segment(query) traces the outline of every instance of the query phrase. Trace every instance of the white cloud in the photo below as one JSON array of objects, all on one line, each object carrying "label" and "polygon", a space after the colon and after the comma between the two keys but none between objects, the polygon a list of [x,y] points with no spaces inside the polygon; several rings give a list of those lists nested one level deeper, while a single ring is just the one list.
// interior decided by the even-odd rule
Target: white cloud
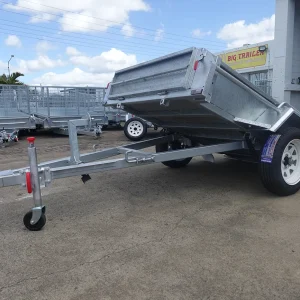
[{"label": "white cloud", "polygon": [[252,44],[274,39],[275,21],[275,15],[273,15],[269,18],[265,18],[257,23],[246,24],[246,20],[241,20],[233,23],[227,24],[218,32],[217,37],[222,40],[227,42],[227,47],[230,48],[240,47],[246,44]]},{"label": "white cloud", "polygon": [[76,49],[77,48],[71,47],[67,47],[66,50],[66,54],[69,56],[77,56],[81,55],[81,52]]},{"label": "white cloud", "polygon": [[48,72],[41,76],[34,79],[33,84],[56,85],[83,86],[89,85],[90,86],[106,86],[108,82],[110,82],[113,77],[115,71],[121,69],[131,66],[137,63],[137,60],[135,54],[127,54],[117,49],[113,48],[96,56],[88,56],[73,47],[67,47],[66,52],[69,57],[69,61],[74,65],[74,69],[65,73]]},{"label": "white cloud", "polygon": [[75,68],[68,72],[59,74],[59,73],[50,72],[45,74],[40,77],[34,79],[32,84],[53,85],[79,86],[106,86],[108,82],[110,82],[113,77],[113,73],[107,73],[97,74],[86,72],[79,68]]},{"label": "white cloud", "polygon": [[203,38],[203,37],[211,35],[212,32],[211,31],[203,32],[201,29],[197,28],[198,29],[194,29],[192,32],[192,36],[198,38]]},{"label": "white cloud", "polygon": [[164,36],[164,24],[161,24],[161,28],[160,28],[156,30],[154,40],[157,42],[162,40]]},{"label": "white cloud", "polygon": [[135,54],[127,54],[117,49],[113,48],[109,51],[103,52],[99,55],[95,56],[87,56],[81,53],[75,48],[67,47],[67,53],[69,53],[71,63],[75,66],[82,66],[87,68],[91,72],[96,73],[113,72],[117,70],[121,69],[137,64],[137,60]]},{"label": "white cloud", "polygon": [[64,62],[60,59],[54,60],[50,58],[46,55],[40,55],[36,58],[38,59],[30,60],[25,60],[21,59],[19,62],[19,71],[23,73],[33,72],[37,71],[41,71],[41,70],[54,68],[63,66],[67,63]]},{"label": "white cloud", "polygon": [[46,41],[41,41],[36,44],[36,49],[37,53],[41,54],[46,53],[50,50],[53,49],[54,49],[54,47],[50,42]]},{"label": "white cloud", "polygon": [[[86,32],[94,30],[101,31],[106,31],[108,27],[116,26],[123,27],[121,23],[125,23],[129,22],[129,13],[133,11],[142,11],[146,12],[150,10],[150,6],[143,0],[126,0],[122,1],[116,0],[89,0],[85,1],[79,0],[34,0],[36,1],[17,0],[16,5],[10,4],[5,5],[5,8],[20,11],[25,11],[31,15],[31,22],[46,22],[55,19],[61,22],[61,27],[63,31],[82,32]],[[59,8],[60,10],[54,9]]]},{"label": "white cloud", "polygon": [[[30,23],[35,23],[48,22],[56,19],[57,18],[53,15],[46,13],[39,13],[35,15],[30,18]],[[23,10],[22,8],[21,10]]]},{"label": "white cloud", "polygon": [[135,31],[135,30],[129,22],[125,23],[127,24],[124,24],[121,30],[122,33],[127,37],[132,37],[134,35]]},{"label": "white cloud", "polygon": [[15,35],[9,35],[5,40],[5,44],[8,46],[17,47],[21,47],[22,45],[21,40]]}]

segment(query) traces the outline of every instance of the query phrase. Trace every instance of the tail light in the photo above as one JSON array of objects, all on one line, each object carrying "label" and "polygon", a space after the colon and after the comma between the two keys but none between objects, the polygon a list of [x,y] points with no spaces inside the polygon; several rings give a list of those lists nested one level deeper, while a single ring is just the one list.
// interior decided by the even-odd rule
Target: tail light
[{"label": "tail light", "polygon": [[198,59],[196,62],[195,60],[194,67],[195,72],[196,71],[198,67],[199,61]]}]

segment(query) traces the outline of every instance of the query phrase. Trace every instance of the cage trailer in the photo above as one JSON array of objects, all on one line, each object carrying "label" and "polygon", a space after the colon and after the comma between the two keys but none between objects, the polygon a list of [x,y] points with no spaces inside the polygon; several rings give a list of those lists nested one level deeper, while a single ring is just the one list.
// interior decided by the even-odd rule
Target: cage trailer
[{"label": "cage trailer", "polygon": [[[280,196],[295,194],[300,189],[300,113],[288,103],[279,103],[249,82],[206,49],[190,48],[116,72],[105,96],[106,105],[127,111],[163,128],[162,135],[157,138],[80,155],[77,138],[76,122],[69,122],[69,137],[72,155],[63,159],[37,164],[37,153],[34,143],[34,138],[28,138],[29,167],[21,169],[0,172],[0,187],[21,185],[27,188],[28,193],[32,193],[34,206],[23,218],[24,225],[30,230],[36,231],[42,229],[46,222],[45,209],[41,195],[41,187],[49,185],[53,180],[79,175],[83,181],[90,179],[90,173],[161,163],[172,168],[178,168],[186,166],[194,156],[201,156],[206,160],[214,162],[213,153],[225,154],[236,159],[246,159],[258,163],[260,176],[265,187],[270,191]],[[155,145],[155,151],[150,152],[142,150]]]}]

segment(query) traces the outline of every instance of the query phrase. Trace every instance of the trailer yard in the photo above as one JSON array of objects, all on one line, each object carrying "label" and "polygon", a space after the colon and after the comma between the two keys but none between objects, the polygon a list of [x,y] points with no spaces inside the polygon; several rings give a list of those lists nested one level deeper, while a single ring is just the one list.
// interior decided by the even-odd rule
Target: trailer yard
[{"label": "trailer yard", "polygon": [[[208,299],[299,299],[300,289],[300,242],[299,193],[288,197],[278,197],[268,192],[260,182],[256,165],[228,159],[217,154],[215,165],[197,157],[184,169],[170,169],[158,163],[144,168],[129,168],[91,175],[92,179],[84,185],[79,178],[66,178],[53,182],[51,188],[42,189],[43,200],[47,208],[48,226],[38,233],[26,230],[22,223],[22,217],[32,202],[31,196],[20,186],[1,188],[0,203],[1,234],[0,253],[0,299]],[[35,137],[39,162],[69,156],[69,138],[41,134]],[[0,170],[24,167],[28,164],[27,141],[24,137],[12,147],[1,149]],[[99,141],[87,136],[79,136],[79,145],[81,153],[91,151],[93,144],[99,142],[99,149],[128,143],[122,131],[105,131]],[[149,139],[158,133],[150,132]]]}]

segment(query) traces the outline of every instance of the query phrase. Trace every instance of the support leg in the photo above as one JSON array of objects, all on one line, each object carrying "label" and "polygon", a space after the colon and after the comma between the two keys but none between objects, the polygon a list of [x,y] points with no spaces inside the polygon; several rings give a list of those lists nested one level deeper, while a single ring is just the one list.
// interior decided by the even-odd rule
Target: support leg
[{"label": "support leg", "polygon": [[30,182],[27,182],[27,185],[30,185],[32,192],[33,196],[34,206],[30,212],[25,215],[24,220],[24,225],[30,230],[35,230],[35,231],[39,230],[44,226],[46,221],[45,216],[45,207],[42,203],[41,191],[39,173],[38,168],[36,148],[34,144],[35,139],[36,138],[32,137],[27,138],[29,144],[28,151],[30,170]]},{"label": "support leg", "polygon": [[77,126],[82,125],[79,123],[83,123],[84,120],[77,120],[75,121],[71,120],[68,122],[69,140],[71,153],[70,162],[72,164],[78,164],[82,161],[80,161],[80,156],[78,143],[77,130]]}]

